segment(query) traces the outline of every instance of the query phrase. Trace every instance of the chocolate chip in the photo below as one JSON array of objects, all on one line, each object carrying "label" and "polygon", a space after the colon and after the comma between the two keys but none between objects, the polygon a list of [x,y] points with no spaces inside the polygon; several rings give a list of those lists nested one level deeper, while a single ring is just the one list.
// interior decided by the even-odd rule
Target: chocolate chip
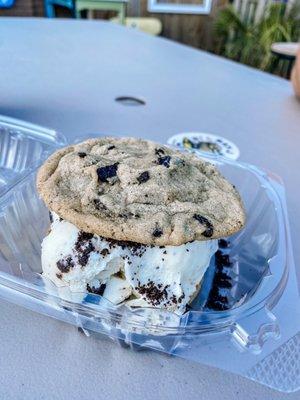
[{"label": "chocolate chip", "polygon": [[88,286],[90,285],[88,283],[87,286],[87,291],[90,293],[96,294],[102,296],[105,290],[106,286],[106,284],[102,284],[97,288]]},{"label": "chocolate chip", "polygon": [[97,210],[102,210],[102,211],[107,209],[107,207],[98,199],[93,199],[93,201],[94,205]]},{"label": "chocolate chip", "polygon": [[50,223],[53,223],[53,217],[51,212],[49,210],[49,215]]},{"label": "chocolate chip", "polygon": [[84,158],[88,155],[84,152],[78,152],[78,156],[81,158]]},{"label": "chocolate chip", "polygon": [[98,181],[101,182],[108,182],[108,179],[116,176],[119,162],[115,163],[115,164],[102,167],[100,167],[97,169]]},{"label": "chocolate chip", "polygon": [[163,230],[161,228],[157,227],[156,227],[153,232],[152,234],[154,237],[158,237],[162,236],[163,232]]},{"label": "chocolate chip", "polygon": [[62,274],[58,273],[56,273],[56,277],[59,279],[62,279]]},{"label": "chocolate chip", "polygon": [[127,219],[133,217],[134,215],[133,213],[129,211],[126,211],[117,215],[121,218]]},{"label": "chocolate chip", "polygon": [[114,145],[109,146],[107,149],[109,151],[115,148],[117,146]]},{"label": "chocolate chip", "polygon": [[159,156],[162,154],[165,154],[165,151],[161,148],[156,148],[155,150],[155,154]]},{"label": "chocolate chip", "polygon": [[208,219],[200,215],[196,214],[194,214],[193,218],[197,220],[198,222],[206,227],[206,230],[200,234],[203,236],[206,237],[211,237],[213,234],[213,226],[209,221]]},{"label": "chocolate chip", "polygon": [[148,171],[146,171],[142,172],[137,178],[137,182],[138,180],[139,184],[143,183],[149,180],[150,176]]},{"label": "chocolate chip", "polygon": [[58,269],[63,273],[67,273],[71,270],[70,269],[74,267],[74,261],[73,261],[71,256],[66,257],[58,261],[57,262],[56,264]]},{"label": "chocolate chip", "polygon": [[162,156],[164,157],[159,157],[157,161],[159,165],[162,165],[166,167],[167,168],[171,167],[170,166],[170,162],[171,158],[170,156]]}]

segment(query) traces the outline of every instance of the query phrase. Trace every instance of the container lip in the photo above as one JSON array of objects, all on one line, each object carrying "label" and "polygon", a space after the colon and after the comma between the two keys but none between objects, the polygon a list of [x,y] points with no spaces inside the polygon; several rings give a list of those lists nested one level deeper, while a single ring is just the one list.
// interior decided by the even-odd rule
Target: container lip
[{"label": "container lip", "polygon": [[[224,311],[198,311],[192,310],[182,316],[171,312],[150,308],[142,308],[131,311],[126,306],[118,307],[106,301],[103,309],[101,305],[88,302],[78,303],[66,300],[53,294],[46,293],[45,289],[25,279],[21,279],[0,271],[0,295],[1,288],[11,290],[20,296],[25,296],[29,299],[40,301],[54,308],[60,307],[65,308],[80,315],[95,321],[99,318],[112,322],[127,318],[126,325],[131,328],[154,329],[159,332],[169,334],[199,334],[205,332],[219,332],[230,327],[238,320],[254,313],[264,307],[272,308],[279,299],[285,287],[288,275],[288,266],[286,260],[286,249],[287,239],[286,224],[282,224],[282,229],[279,229],[279,242],[284,252],[284,265],[280,274],[276,276],[272,285],[266,285],[263,295],[258,291],[245,303],[233,309]],[[257,177],[270,196],[278,212],[277,217],[279,226],[280,220],[285,221],[284,205],[280,195],[276,189],[275,180],[273,175],[254,166],[246,163],[208,154],[197,150],[192,152],[202,158],[218,164],[229,165],[249,171]],[[0,116],[0,126],[22,131],[24,133],[50,145],[51,149],[67,145],[66,139],[55,131],[15,119]],[[143,314],[147,312],[168,316],[180,323],[175,326],[154,324],[147,320]],[[39,160],[39,162],[34,164],[0,197],[1,202],[9,192],[36,172],[38,167],[43,160]],[[189,322],[188,316],[195,317],[195,321]],[[99,298],[99,296],[91,295],[92,297]],[[199,322],[199,317],[204,318]]]},{"label": "container lip", "polygon": [[15,118],[2,115],[0,115],[0,126],[10,129],[14,129],[17,131],[21,130],[21,131],[29,136],[39,140],[45,143],[51,144],[55,146],[55,147],[59,147],[67,144],[67,141],[63,134],[60,133],[53,129],[44,127],[37,124],[32,123]]},{"label": "container lip", "polygon": [[1,203],[6,196],[6,195],[19,184],[26,179],[27,176],[35,172],[41,164],[54,150],[59,148],[68,144],[68,143],[64,135],[60,133],[53,129],[48,128],[32,123],[28,122],[15,118],[0,115],[0,128],[6,128],[4,129],[14,130],[16,135],[25,135],[44,144],[49,146],[49,150],[45,152],[43,157],[38,160],[34,162],[26,169],[20,173],[19,177],[15,180],[11,184],[7,186],[6,190],[1,193],[0,198]]}]

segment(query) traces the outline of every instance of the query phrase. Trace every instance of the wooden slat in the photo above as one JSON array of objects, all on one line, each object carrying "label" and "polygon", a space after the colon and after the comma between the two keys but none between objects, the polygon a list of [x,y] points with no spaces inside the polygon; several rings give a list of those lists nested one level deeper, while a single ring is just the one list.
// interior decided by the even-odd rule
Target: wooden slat
[{"label": "wooden slat", "polygon": [[210,15],[195,15],[173,14],[169,14],[149,13],[147,9],[147,0],[130,0],[128,8],[128,16],[154,17],[160,19],[163,25],[163,36],[195,47],[199,47],[210,51],[213,47],[213,23],[216,15],[219,9],[228,3],[228,0],[212,0],[212,10]]}]

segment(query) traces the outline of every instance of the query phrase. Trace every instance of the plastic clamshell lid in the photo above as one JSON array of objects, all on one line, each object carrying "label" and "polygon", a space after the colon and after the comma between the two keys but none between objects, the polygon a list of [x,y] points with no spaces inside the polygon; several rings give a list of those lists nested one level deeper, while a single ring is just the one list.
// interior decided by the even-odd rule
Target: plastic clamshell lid
[{"label": "plastic clamshell lid", "polygon": [[[247,226],[239,233],[231,237],[230,256],[234,262],[231,271],[233,284],[227,294],[231,302],[231,308],[222,312],[211,311],[197,305],[181,317],[173,313],[156,309],[145,308],[132,311],[124,306],[115,306],[100,296],[71,293],[67,288],[59,289],[41,277],[40,244],[49,226],[48,212],[35,190],[35,174],[39,165],[56,149],[67,144],[66,138],[54,131],[9,118],[0,117],[0,297],[12,302],[72,324],[97,335],[104,334],[133,348],[147,347],[182,356],[188,358],[199,360],[199,336],[208,344],[212,333],[214,338],[225,335],[243,349],[256,354],[261,351],[267,338],[279,336],[277,318],[271,311],[282,295],[287,281],[289,264],[287,260],[288,247],[285,202],[277,188],[282,185],[274,177],[249,165],[205,155],[212,162],[217,161],[219,169],[239,190],[245,203],[247,215]],[[199,296],[203,298],[208,295],[209,285],[204,283]],[[216,358],[211,364],[227,369],[225,359],[218,363]],[[204,279],[210,280],[209,272]],[[187,354],[193,350],[193,356]]]},{"label": "plastic clamshell lid", "polygon": [[37,125],[21,121],[16,119],[0,116],[0,150],[1,154],[0,159],[0,196],[14,185],[21,179],[36,168],[56,149],[62,146],[66,145],[66,139],[60,134],[53,130],[41,127]]}]

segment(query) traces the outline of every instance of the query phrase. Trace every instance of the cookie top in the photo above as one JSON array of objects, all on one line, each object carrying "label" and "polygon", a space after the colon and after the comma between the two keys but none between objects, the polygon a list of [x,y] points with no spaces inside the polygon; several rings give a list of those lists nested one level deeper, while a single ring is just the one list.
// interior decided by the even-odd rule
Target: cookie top
[{"label": "cookie top", "polygon": [[89,140],[82,143],[61,149],[52,155],[39,170],[37,178],[37,188],[48,208],[75,225],[81,230],[116,240],[132,241],[145,244],[164,245],[179,245],[195,240],[208,240],[230,235],[241,229],[245,222],[245,212],[240,196],[236,190],[218,171],[215,166],[200,159],[192,154],[178,151],[150,141],[133,138],[119,138],[103,137]]}]

